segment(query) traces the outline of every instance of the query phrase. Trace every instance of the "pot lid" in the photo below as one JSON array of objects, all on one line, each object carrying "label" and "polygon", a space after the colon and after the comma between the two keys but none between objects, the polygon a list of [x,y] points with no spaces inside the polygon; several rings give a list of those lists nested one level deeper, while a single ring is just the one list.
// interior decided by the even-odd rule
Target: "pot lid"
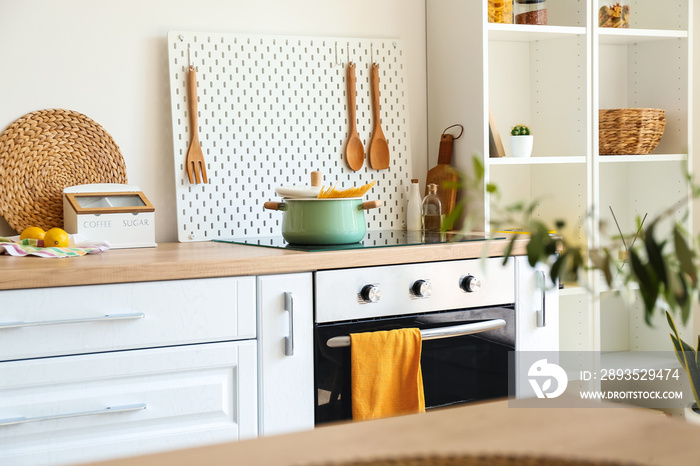
[{"label": "pot lid", "polygon": [[287,198],[316,198],[321,190],[321,186],[295,185],[296,186],[279,187],[275,189],[276,195]]}]

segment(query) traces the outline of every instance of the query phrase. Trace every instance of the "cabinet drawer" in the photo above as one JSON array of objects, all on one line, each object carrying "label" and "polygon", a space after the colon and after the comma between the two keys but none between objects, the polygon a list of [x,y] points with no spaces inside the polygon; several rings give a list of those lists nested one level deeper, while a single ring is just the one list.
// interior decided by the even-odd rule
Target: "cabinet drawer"
[{"label": "cabinet drawer", "polygon": [[0,363],[0,465],[27,465],[59,464],[98,460],[252,437],[257,433],[257,352],[255,340],[237,342],[205,344],[173,348],[161,348]]},{"label": "cabinet drawer", "polygon": [[0,300],[3,304],[0,313],[0,360],[12,360],[36,357],[87,353],[116,350],[256,338],[255,277],[236,277],[135,283],[1,291]]}]

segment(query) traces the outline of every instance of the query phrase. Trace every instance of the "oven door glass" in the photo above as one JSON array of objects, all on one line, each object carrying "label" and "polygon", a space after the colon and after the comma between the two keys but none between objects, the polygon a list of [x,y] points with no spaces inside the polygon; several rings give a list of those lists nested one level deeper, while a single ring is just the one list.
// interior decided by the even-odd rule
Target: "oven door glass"
[{"label": "oven door glass", "polygon": [[515,350],[515,312],[513,305],[479,309],[461,310],[370,320],[315,325],[315,336],[316,424],[352,419],[352,402],[350,372],[350,347],[330,348],[326,343],[330,338],[355,333],[404,328],[418,328],[422,330],[488,321],[494,319],[503,319],[506,323],[505,327],[476,334],[423,341],[421,363],[426,409],[479,400],[505,397],[509,395],[508,353]]}]

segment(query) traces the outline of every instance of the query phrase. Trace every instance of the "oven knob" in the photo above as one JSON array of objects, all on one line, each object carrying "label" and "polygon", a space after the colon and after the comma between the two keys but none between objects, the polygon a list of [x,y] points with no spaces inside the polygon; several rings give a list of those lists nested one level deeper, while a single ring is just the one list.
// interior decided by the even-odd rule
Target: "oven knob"
[{"label": "oven knob", "polygon": [[481,287],[481,281],[472,275],[468,275],[461,280],[460,287],[466,292],[478,292]]},{"label": "oven knob", "polygon": [[415,282],[412,286],[412,291],[415,296],[424,298],[431,296],[432,292],[432,286],[429,281],[420,279]]},{"label": "oven knob", "polygon": [[378,287],[370,284],[371,285],[366,285],[362,288],[360,292],[360,296],[363,301],[367,303],[375,303],[379,301],[381,293]]}]

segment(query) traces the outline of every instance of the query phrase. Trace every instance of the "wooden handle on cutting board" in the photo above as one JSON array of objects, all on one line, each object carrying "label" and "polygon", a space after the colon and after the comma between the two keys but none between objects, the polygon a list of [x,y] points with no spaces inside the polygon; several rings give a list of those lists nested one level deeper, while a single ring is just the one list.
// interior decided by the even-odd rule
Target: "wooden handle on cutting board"
[{"label": "wooden handle on cutting board", "polygon": [[438,164],[443,164],[447,165],[451,164],[454,136],[450,134],[442,134],[440,140],[438,158]]}]

